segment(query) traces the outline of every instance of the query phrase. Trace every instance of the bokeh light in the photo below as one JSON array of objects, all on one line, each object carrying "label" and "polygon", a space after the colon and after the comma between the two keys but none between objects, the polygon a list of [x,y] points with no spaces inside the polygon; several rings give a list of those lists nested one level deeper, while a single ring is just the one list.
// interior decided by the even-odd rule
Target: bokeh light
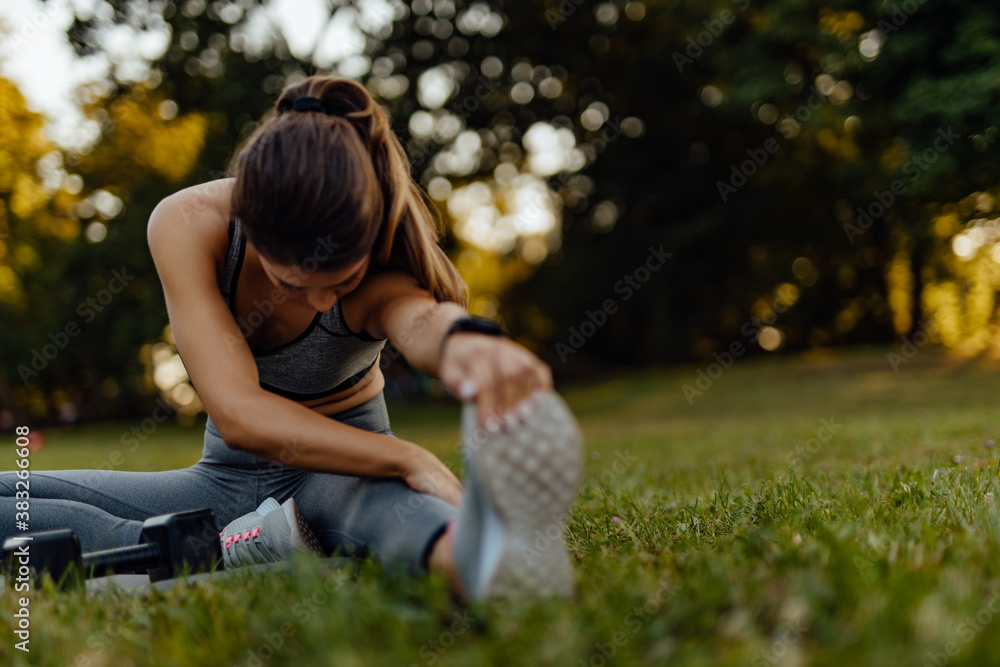
[{"label": "bokeh light", "polygon": [[780,348],[784,341],[784,335],[779,329],[769,326],[764,326],[759,333],[758,340],[760,347],[766,351],[774,351]]}]

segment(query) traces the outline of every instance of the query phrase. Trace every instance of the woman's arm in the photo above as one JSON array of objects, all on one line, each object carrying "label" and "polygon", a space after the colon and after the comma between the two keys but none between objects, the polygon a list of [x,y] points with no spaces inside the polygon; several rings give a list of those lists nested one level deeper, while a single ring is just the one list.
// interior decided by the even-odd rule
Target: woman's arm
[{"label": "woman's arm", "polygon": [[[441,380],[452,393],[461,398],[476,398],[481,423],[489,428],[498,428],[506,416],[535,391],[552,389],[551,369],[527,349],[506,338],[468,332],[458,332],[444,337],[456,319],[470,316],[465,308],[450,302],[439,303],[409,275],[399,272],[388,272],[371,277],[357,295],[366,314],[364,329],[374,336],[388,338],[415,368]],[[474,393],[464,396],[463,385],[474,387]]]},{"label": "woman's arm", "polygon": [[150,249],[163,286],[169,319],[179,353],[203,403],[215,422],[227,446],[295,468],[369,477],[400,477],[415,487],[457,503],[461,486],[447,468],[429,452],[411,442],[349,426],[322,415],[302,405],[261,388],[253,356],[217,286],[216,267],[218,262],[212,247],[225,247],[229,206],[220,200],[218,206],[190,205],[198,196],[204,202],[204,194],[193,187],[163,200],[152,213],[147,232]]}]

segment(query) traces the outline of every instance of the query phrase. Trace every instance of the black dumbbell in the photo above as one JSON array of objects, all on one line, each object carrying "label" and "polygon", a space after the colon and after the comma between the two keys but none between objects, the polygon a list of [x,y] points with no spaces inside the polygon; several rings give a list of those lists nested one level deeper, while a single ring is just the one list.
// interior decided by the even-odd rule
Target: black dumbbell
[{"label": "black dumbbell", "polygon": [[[113,573],[147,572],[152,582],[176,577],[186,565],[191,571],[206,570],[213,571],[221,568],[222,556],[214,514],[209,508],[154,517],[144,522],[140,544],[84,554],[82,554],[79,540],[73,531],[66,529],[42,532],[8,539],[3,544],[3,560],[10,582],[22,563],[24,545],[27,545],[29,566],[38,572],[47,571],[56,582],[64,579],[69,582],[77,575],[67,570],[75,569],[75,573],[98,577]],[[22,537],[31,537],[30,542]]]}]

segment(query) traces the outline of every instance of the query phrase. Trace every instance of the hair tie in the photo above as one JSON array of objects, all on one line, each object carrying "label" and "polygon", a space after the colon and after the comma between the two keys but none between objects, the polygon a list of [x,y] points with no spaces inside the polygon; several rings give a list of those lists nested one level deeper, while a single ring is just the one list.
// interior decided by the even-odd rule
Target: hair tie
[{"label": "hair tie", "polygon": [[314,111],[323,113],[327,113],[321,102],[318,98],[308,96],[304,96],[299,98],[292,104],[291,109],[292,111],[303,112],[310,112]]}]

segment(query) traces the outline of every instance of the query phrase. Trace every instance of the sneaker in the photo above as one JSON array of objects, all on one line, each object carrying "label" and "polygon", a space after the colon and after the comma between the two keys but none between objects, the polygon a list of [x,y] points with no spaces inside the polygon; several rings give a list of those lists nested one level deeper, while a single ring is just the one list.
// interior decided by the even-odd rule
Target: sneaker
[{"label": "sneaker", "polygon": [[270,496],[254,511],[229,523],[220,534],[224,565],[229,568],[289,559],[295,550],[314,553],[320,556],[326,555],[319,542],[302,515],[293,498],[289,498],[282,506]]},{"label": "sneaker", "polygon": [[465,403],[462,415],[463,446],[467,473],[462,507],[453,528],[455,563],[467,599],[476,600],[484,598],[570,596],[574,590],[574,576],[564,540],[566,520],[582,475],[582,437],[577,422],[563,400],[554,392],[536,394],[521,407],[521,421],[494,433],[478,427],[475,404]]}]

